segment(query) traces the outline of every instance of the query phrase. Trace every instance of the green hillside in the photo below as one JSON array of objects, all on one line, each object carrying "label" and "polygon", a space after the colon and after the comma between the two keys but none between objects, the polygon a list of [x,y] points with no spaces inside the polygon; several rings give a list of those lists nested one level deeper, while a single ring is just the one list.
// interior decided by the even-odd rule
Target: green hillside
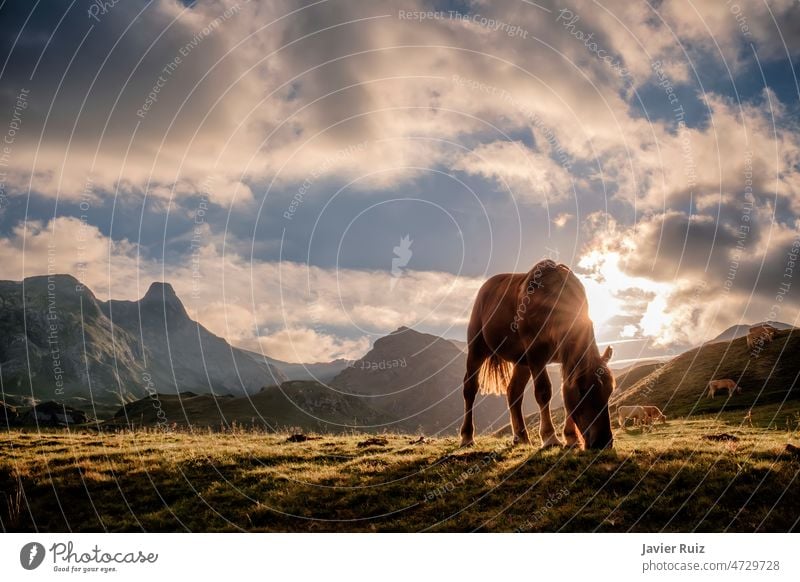
[{"label": "green hillside", "polygon": [[[628,390],[612,397],[612,404],[650,404],[658,406],[669,416],[683,416],[737,410],[745,411],[750,408],[768,406],[777,411],[781,405],[800,398],[798,379],[800,372],[800,329],[777,331],[774,340],[755,358],[751,357],[745,338],[707,344],[681,354],[638,381]],[[706,397],[706,385],[710,379],[727,379],[735,380],[743,390],[740,394],[734,394],[729,400],[726,395],[718,395],[713,400]]]},{"label": "green hillside", "polygon": [[643,378],[647,377],[651,373],[661,368],[664,364],[661,362],[649,362],[642,364],[635,364],[620,370],[614,371],[614,375],[616,383],[616,393],[620,394],[632,387]]}]

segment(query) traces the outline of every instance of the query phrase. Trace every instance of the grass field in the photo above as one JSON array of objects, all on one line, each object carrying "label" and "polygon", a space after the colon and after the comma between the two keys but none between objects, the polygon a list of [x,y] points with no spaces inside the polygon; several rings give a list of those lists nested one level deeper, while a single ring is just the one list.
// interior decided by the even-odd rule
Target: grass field
[{"label": "grass field", "polygon": [[[376,435],[320,436],[304,442],[287,442],[287,434],[122,432],[104,434],[1,432],[0,480],[2,529],[9,531],[218,531],[223,530],[290,531],[789,531],[799,528],[800,460],[783,451],[787,442],[796,442],[797,435],[780,428],[741,428],[732,416],[673,421],[650,432],[616,431],[616,450],[597,453],[509,446],[507,438],[483,436],[473,449],[456,449],[456,439],[446,438],[418,442],[410,435]],[[703,438],[723,433],[738,439],[717,441]]]}]

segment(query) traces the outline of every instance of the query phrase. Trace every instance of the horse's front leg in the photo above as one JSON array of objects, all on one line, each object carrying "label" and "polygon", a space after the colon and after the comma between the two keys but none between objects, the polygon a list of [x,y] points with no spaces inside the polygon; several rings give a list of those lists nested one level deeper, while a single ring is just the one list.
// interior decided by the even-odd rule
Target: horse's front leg
[{"label": "horse's front leg", "polygon": [[544,364],[537,363],[535,364],[529,364],[534,380],[534,388],[536,400],[540,410],[540,436],[542,444],[542,448],[557,446],[563,446],[562,442],[557,438],[550,411],[550,401],[552,397],[552,386]]},{"label": "horse's front leg", "polygon": [[[564,437],[566,441],[566,445],[569,447],[580,447],[580,441],[576,426],[570,415],[567,413],[564,426]],[[623,422],[622,427],[625,428],[625,422]]]}]

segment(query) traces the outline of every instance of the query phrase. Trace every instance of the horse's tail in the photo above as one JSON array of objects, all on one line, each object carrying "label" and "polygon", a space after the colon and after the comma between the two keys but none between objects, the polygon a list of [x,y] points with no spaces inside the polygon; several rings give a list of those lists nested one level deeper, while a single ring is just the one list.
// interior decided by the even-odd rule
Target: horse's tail
[{"label": "horse's tail", "polygon": [[505,360],[494,352],[490,357],[485,360],[479,371],[479,378],[480,390],[482,394],[487,394],[504,395],[506,391],[513,367],[512,363]]}]

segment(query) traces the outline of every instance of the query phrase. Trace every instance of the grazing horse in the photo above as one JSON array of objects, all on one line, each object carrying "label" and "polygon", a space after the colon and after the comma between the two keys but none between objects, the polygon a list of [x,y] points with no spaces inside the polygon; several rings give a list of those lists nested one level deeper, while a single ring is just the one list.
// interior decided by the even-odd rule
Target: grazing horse
[{"label": "grazing horse", "polygon": [[563,445],[555,433],[549,406],[553,390],[546,369],[547,363],[556,362],[562,365],[562,389],[566,418],[563,433],[569,447],[581,443],[587,448],[610,448],[613,444],[608,401],[615,384],[607,363],[613,353],[609,346],[601,356],[596,343],[584,287],[567,266],[546,260],[538,263],[527,273],[496,275],[485,282],[476,297],[468,328],[468,355],[464,382],[465,416],[460,432],[462,447],[474,443],[473,405],[480,387],[486,393],[506,394],[515,443],[529,441],[522,411],[522,400],[528,380],[533,377],[535,397],[540,409],[540,435],[543,447]]}]

